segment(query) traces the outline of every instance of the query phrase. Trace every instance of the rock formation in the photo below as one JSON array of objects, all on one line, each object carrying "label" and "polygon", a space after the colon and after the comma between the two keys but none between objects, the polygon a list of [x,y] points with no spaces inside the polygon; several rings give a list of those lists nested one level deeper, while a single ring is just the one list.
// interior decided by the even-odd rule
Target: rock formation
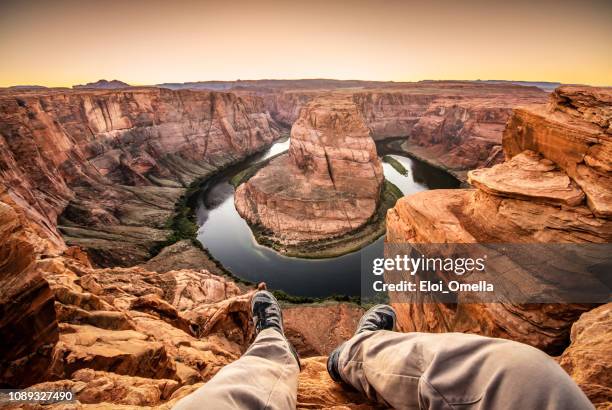
[{"label": "rock formation", "polygon": [[406,92],[357,93],[354,98],[360,106],[375,138],[406,137],[403,147],[408,151],[463,178],[467,170],[495,164],[503,161],[500,137],[513,108],[520,105],[544,102],[546,94],[539,89],[506,85],[468,85],[464,83],[443,84],[436,86],[434,84]]},{"label": "rock formation", "polygon": [[235,198],[236,209],[251,224],[272,232],[273,240],[283,243],[294,244],[336,237],[355,230],[365,224],[376,211],[379,201],[383,179],[382,166],[377,156],[375,145],[355,105],[348,98],[328,97],[315,100],[302,109],[300,116],[292,127],[289,153],[274,158],[245,183],[237,188]]},{"label": "rock formation", "polygon": [[591,89],[574,86],[558,88],[551,96],[551,101],[547,107],[539,106],[517,110],[504,134],[504,149],[506,156],[511,158],[525,150],[532,150],[538,152],[558,164],[586,195],[587,205],[595,216],[607,218],[612,217],[612,139],[612,92],[609,88]]},{"label": "rock formation", "polygon": [[[401,199],[387,217],[387,242],[440,243],[607,243],[612,242],[612,222],[606,210],[605,202],[611,193],[610,155],[612,137],[609,126],[611,89],[561,87],[555,91],[547,108],[539,106],[516,109],[504,132],[504,148],[508,161],[490,168],[471,171],[467,176],[476,189],[427,191]],[[459,304],[455,305],[433,304],[414,304],[398,305],[401,328],[406,331],[458,331],[479,333],[522,341],[552,353],[559,353],[567,344],[571,324],[590,306],[572,305]]]}]

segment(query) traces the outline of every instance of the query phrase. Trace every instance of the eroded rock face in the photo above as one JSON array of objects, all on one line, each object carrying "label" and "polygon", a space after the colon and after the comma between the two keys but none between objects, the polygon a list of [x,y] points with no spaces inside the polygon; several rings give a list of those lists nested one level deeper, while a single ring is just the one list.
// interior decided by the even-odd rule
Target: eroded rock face
[{"label": "eroded rock face", "polygon": [[585,197],[584,193],[570,177],[564,172],[559,170],[553,162],[531,151],[525,151],[506,162],[490,168],[473,170],[469,174],[469,182],[475,187],[491,195],[502,197],[525,199],[535,202],[573,206],[581,205]]},{"label": "eroded rock face", "polygon": [[333,381],[330,377],[327,371],[326,366],[327,357],[313,357],[302,361],[302,368],[298,380],[297,408],[302,409],[370,410],[375,409],[382,409],[386,407],[367,400],[362,394],[352,389],[344,387],[340,384]]},{"label": "eroded rock face", "polygon": [[[75,393],[77,401],[68,406],[99,408],[150,408],[169,409],[180,399],[200,387],[225,365],[237,359],[251,342],[253,335],[250,313],[250,298],[254,289],[243,292],[231,281],[202,270],[186,269],[153,272],[141,267],[93,269],[85,253],[77,248],[54,248],[52,241],[39,235],[20,214],[16,203],[0,202],[0,236],[3,241],[0,263],[3,269],[0,305],[3,313],[0,323],[3,336],[0,384],[7,387],[30,387],[36,390],[69,389]],[[373,408],[359,393],[348,392],[328,377],[325,357],[307,357],[326,354],[353,333],[362,310],[352,305],[333,304],[328,306],[310,306],[287,308],[286,326],[292,340],[299,340],[303,366],[298,393],[300,408]],[[303,316],[308,316],[313,322],[302,322]],[[7,408],[38,408],[19,405]],[[48,408],[66,408],[60,404]],[[25,285],[13,287],[18,282]]]},{"label": "eroded rock face", "polygon": [[149,255],[149,248],[169,235],[164,225],[186,186],[197,178],[209,175],[220,167],[239,160],[269,145],[279,134],[278,128],[265,111],[261,98],[247,96],[240,98],[233,94],[198,91],[175,91],[152,88],[132,88],[120,90],[5,92],[0,94],[0,179],[16,200],[23,201],[43,226],[61,242],[57,229],[58,221],[67,243],[87,248],[93,261],[100,265],[131,265],[144,261]]},{"label": "eroded rock face", "polygon": [[43,379],[46,371],[51,362],[53,346],[58,341],[59,331],[52,291],[40,272],[39,263],[36,256],[38,252],[47,252],[49,245],[40,239],[29,222],[10,205],[0,200],[0,332],[2,336],[0,343],[0,386],[24,386]]},{"label": "eroded rock face", "polygon": [[514,107],[526,104],[543,103],[546,97],[545,93],[534,87],[521,87],[508,85],[474,84],[456,82],[422,83],[410,90],[395,90],[358,93],[354,96],[375,139],[394,137],[406,137],[403,148],[461,176],[463,171],[485,166],[489,166],[503,161],[503,156],[500,138]]},{"label": "eroded rock face", "polygon": [[612,115],[612,88],[597,88],[568,86],[558,88],[552,95],[551,100],[547,107],[540,106],[517,110],[504,134],[504,149],[506,156],[510,158],[525,150],[532,150],[540,153],[560,166],[580,187],[586,195],[588,206],[595,215],[602,217],[612,217],[612,131],[610,127]]},{"label": "eroded rock face", "polygon": [[[253,336],[249,316],[249,293],[244,294],[233,282],[202,270],[175,270],[159,273],[136,267],[99,269],[92,268],[83,252],[70,247],[67,252],[40,234],[46,231],[31,228],[31,222],[24,218],[18,205],[6,193],[0,202],[0,235],[3,245],[0,254],[1,275],[0,322],[3,336],[0,381],[1,386],[24,387],[40,381],[61,379],[83,381],[79,371],[86,369],[94,371],[87,381],[99,386],[105,380],[114,383],[122,380],[106,373],[149,379],[172,380],[178,385],[191,384],[209,379],[224,365],[239,357]],[[149,389],[162,384],[151,381]],[[161,397],[167,398],[169,393],[160,391]]]},{"label": "eroded rock face", "polygon": [[283,313],[285,333],[288,339],[295,347],[301,357],[322,356],[330,354],[334,349],[353,335],[360,319],[364,312],[359,306],[345,303],[337,303],[320,306],[294,306],[283,309]]},{"label": "eroded rock face", "polygon": [[273,159],[249,180],[237,188],[235,196],[236,209],[251,224],[273,232],[274,238],[277,242],[294,244],[338,236],[354,230],[365,224],[374,213],[378,205],[383,179],[382,166],[377,156],[375,145],[354,103],[346,98],[329,97],[315,100],[302,110],[300,116],[292,128],[289,152]]},{"label": "eroded rock face", "polygon": [[[606,158],[611,136],[599,123],[607,124],[603,118],[608,110],[610,89],[571,88],[569,93],[564,86],[554,93],[548,108],[537,106],[527,109],[516,109],[504,133],[504,147],[509,161],[491,168],[472,171],[467,176],[476,189],[427,191],[401,199],[387,215],[387,242],[440,243],[606,243],[612,242],[612,223],[599,199],[610,194],[609,183],[610,175],[603,164],[609,165],[609,160],[591,161],[589,157]],[[398,304],[400,328],[405,331],[452,331],[471,332],[507,338],[527,343],[554,354],[560,353],[567,344],[571,325],[584,312],[592,307],[584,305],[459,304],[455,305],[429,304]],[[596,173],[598,184],[592,184],[582,179],[579,169],[587,169],[589,174]],[[579,99],[568,114],[568,104],[560,106],[558,101]]]},{"label": "eroded rock face", "polygon": [[174,393],[180,386],[176,380],[164,379],[154,379],[120,375],[108,372],[96,371],[89,369],[82,369],[73,373],[70,379],[52,382],[44,382],[31,387],[39,391],[70,390],[75,394],[77,401],[83,404],[111,403],[115,405],[150,406],[158,405],[170,399]]},{"label": "eroded rock face", "polygon": [[560,358],[560,364],[572,377],[587,395],[597,408],[608,408],[612,403],[612,389],[611,385],[612,363],[612,345],[609,340],[612,332],[612,304],[609,303],[582,315],[579,320],[572,325],[571,334],[571,344],[564,352]]}]

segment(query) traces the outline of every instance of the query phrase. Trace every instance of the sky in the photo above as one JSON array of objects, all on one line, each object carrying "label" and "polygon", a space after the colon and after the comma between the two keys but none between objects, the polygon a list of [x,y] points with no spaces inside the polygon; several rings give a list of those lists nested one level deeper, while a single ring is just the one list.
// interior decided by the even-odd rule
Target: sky
[{"label": "sky", "polygon": [[0,0],[0,86],[21,85],[67,86],[105,79],[117,79],[136,85],[207,80],[328,78],[372,80],[415,81],[427,79],[455,79],[459,80],[494,79],[561,82],[612,86],[612,0],[505,1],[435,0],[426,1],[296,0],[244,1],[238,0],[192,1],[68,0],[60,1]]}]

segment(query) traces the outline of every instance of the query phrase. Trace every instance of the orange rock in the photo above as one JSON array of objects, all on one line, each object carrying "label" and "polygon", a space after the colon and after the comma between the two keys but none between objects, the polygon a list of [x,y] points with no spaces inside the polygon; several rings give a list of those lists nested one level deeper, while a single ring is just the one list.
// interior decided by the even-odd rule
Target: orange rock
[{"label": "orange rock", "polygon": [[581,316],[579,320],[572,325],[571,336],[571,344],[560,357],[560,364],[580,386],[597,408],[609,408],[612,404],[612,344],[609,337],[612,332],[612,304],[608,303]]},{"label": "orange rock", "polygon": [[321,306],[317,305],[311,306],[292,306],[283,308],[283,313],[285,333],[302,358],[313,356],[327,355],[342,343],[353,336],[360,318],[364,312],[362,308],[356,305],[345,303],[336,303]]},{"label": "orange rock", "polygon": [[333,381],[328,374],[326,367],[326,363],[327,357],[314,357],[302,361],[302,370],[298,379],[298,384],[297,409],[306,409],[365,410],[380,408],[384,408],[368,401],[361,393]]},{"label": "orange rock", "polygon": [[89,369],[83,369],[75,372],[70,379],[52,382],[45,382],[29,387],[34,391],[49,391],[60,390],[64,391],[71,390],[75,395],[75,399],[82,404],[89,404],[106,403],[106,405],[121,405],[152,406],[160,404],[169,399],[179,386],[178,381],[165,379],[153,379],[121,375],[110,372],[96,371]]},{"label": "orange rock", "polygon": [[143,262],[151,256],[150,249],[169,235],[164,223],[172,215],[174,204],[185,191],[185,187],[199,177],[207,176],[224,165],[240,160],[270,144],[279,134],[278,127],[265,111],[262,100],[258,97],[203,91],[172,91],[167,89],[134,87],[114,90],[41,90],[34,92],[0,91],[0,178],[0,182],[6,186],[11,196],[20,198],[23,207],[59,240],[58,224],[63,225],[62,232],[70,245],[77,245],[87,250],[92,262],[100,266],[128,266]]},{"label": "orange rock", "polygon": [[558,170],[552,161],[544,159],[539,155],[530,151],[525,151],[510,160],[491,168],[474,170],[468,173],[468,182],[480,190],[496,196],[515,198],[536,202],[551,203],[559,203],[571,206],[579,205],[584,199],[584,192],[563,172]]},{"label": "orange rock", "polygon": [[534,151],[553,161],[575,181],[586,194],[588,206],[597,217],[612,217],[612,175],[610,158],[612,157],[612,132],[610,128],[612,88],[580,87],[559,87],[551,96],[551,100],[548,106],[530,107],[516,110],[504,133],[503,139],[505,155],[510,158],[526,150]]},{"label": "orange rock", "polygon": [[41,273],[37,257],[39,252],[45,252],[52,249],[54,245],[45,244],[27,220],[8,204],[0,200],[0,330],[3,339],[0,345],[0,386],[23,387],[35,382],[42,380],[51,361],[53,345],[58,341],[59,331],[54,304],[53,294],[48,283]]}]

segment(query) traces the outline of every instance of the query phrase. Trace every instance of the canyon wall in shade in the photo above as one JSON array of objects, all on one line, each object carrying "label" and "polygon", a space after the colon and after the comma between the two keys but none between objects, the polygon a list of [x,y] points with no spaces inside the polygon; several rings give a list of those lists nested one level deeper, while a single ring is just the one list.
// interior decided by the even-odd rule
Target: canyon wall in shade
[{"label": "canyon wall in shade", "polygon": [[146,260],[150,255],[150,248],[165,239],[169,233],[165,225],[174,210],[174,204],[190,183],[262,149],[279,136],[279,128],[265,111],[261,98],[215,92],[138,88],[110,91],[80,91],[6,92],[0,94],[0,180],[7,188],[16,201],[22,201],[24,206],[58,244],[63,243],[56,228],[58,224],[67,243],[87,248],[95,263],[105,265],[132,265]]}]

